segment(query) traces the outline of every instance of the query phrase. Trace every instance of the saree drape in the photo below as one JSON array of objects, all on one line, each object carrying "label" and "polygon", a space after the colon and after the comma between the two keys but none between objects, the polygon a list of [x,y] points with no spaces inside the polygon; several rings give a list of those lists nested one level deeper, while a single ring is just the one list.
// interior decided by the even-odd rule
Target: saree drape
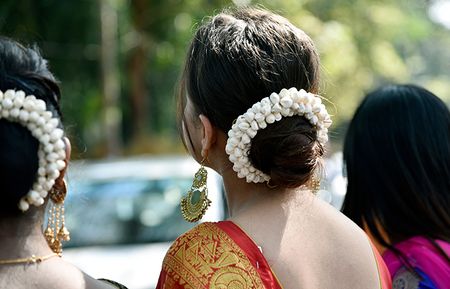
[{"label": "saree drape", "polygon": [[[157,289],[225,289],[230,288],[263,289],[283,289],[259,248],[244,231],[231,221],[224,221],[216,223],[202,223],[176,240],[172,245],[165,257],[158,283]],[[379,254],[374,251],[378,265],[380,280],[380,289],[391,289],[389,273]]]},{"label": "saree drape", "polygon": [[216,223],[202,223],[176,240],[167,253],[163,263],[163,267],[158,282],[157,289],[191,289],[214,288],[220,289],[229,288],[282,289],[261,252],[251,239],[237,226],[233,222],[225,221]]}]

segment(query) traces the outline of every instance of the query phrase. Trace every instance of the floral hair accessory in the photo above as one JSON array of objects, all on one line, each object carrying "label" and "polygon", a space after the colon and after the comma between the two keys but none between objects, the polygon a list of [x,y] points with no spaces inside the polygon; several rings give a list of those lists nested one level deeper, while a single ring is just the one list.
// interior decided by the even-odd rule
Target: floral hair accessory
[{"label": "floral hair accessory", "polygon": [[48,111],[46,107],[46,103],[32,95],[27,95],[22,91],[8,90],[5,92],[0,91],[0,119],[5,119],[9,121],[18,123],[25,127],[31,132],[32,136],[39,141],[39,147],[38,151],[39,165],[36,180],[31,189],[25,196],[20,199],[18,206],[20,210],[27,211],[30,205],[40,206],[44,203],[44,199],[55,184],[55,180],[59,177],[60,173],[66,166],[66,161],[65,144],[63,140],[64,133],[62,129],[58,128],[59,122],[58,118],[53,117],[52,112]]},{"label": "floral hair accessory", "polygon": [[256,135],[258,130],[266,128],[267,125],[279,121],[284,117],[290,117],[296,115],[305,117],[311,124],[317,128],[317,139],[323,146],[328,140],[328,129],[332,122],[328,113],[319,96],[309,93],[302,89],[298,91],[295,87],[288,89],[282,89],[279,94],[273,93],[268,97],[263,98],[261,101],[255,104],[242,115],[237,118],[231,129],[228,133],[228,138],[225,150],[229,156],[229,160],[233,163],[233,169],[237,174],[239,178],[245,178],[248,183],[254,182],[255,183],[266,182],[270,180],[270,176],[255,168],[251,163],[248,156],[251,146],[251,141]]}]

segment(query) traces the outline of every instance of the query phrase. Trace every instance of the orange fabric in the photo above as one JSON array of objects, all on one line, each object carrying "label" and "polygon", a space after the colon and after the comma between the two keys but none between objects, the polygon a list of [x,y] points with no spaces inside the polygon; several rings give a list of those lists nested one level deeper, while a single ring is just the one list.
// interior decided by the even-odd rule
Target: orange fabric
[{"label": "orange fabric", "polygon": [[266,260],[258,248],[244,232],[232,222],[225,221],[217,223],[202,223],[176,240],[171,247],[166,255],[158,282],[157,289],[191,289],[214,288],[220,289],[224,288],[273,289],[281,289]]},{"label": "orange fabric", "polygon": [[377,249],[375,245],[369,240],[369,241],[372,247],[372,250],[375,256],[377,264],[378,272],[380,280],[380,287],[383,289],[391,289],[392,287],[392,280],[388,269],[383,259]]}]

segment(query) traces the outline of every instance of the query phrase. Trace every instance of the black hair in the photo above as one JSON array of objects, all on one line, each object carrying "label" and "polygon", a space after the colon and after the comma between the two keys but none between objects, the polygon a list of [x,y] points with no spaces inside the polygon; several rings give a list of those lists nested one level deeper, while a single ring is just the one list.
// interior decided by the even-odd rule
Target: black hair
[{"label": "black hair", "polygon": [[[450,113],[445,103],[432,93],[423,88],[412,85],[391,85],[379,89],[367,95],[358,108],[351,122],[345,139],[344,150],[344,160],[348,181],[347,193],[343,206],[342,212],[362,227],[366,226],[377,240],[386,247],[413,236],[419,235],[432,239],[450,240]],[[384,238],[382,230],[387,234],[388,240]]]},{"label": "black hair", "polygon": [[[33,137],[28,129],[19,124],[0,118],[0,199],[0,216],[7,216],[19,214],[18,205],[20,198],[27,194],[35,180],[38,166],[38,153],[39,141]],[[45,101],[48,109],[57,117],[62,118],[59,106],[60,92],[59,85],[48,68],[47,63],[36,47],[26,47],[9,38],[0,37],[0,91],[5,92],[10,89],[24,91],[26,95],[32,95]]]},{"label": "black hair", "polygon": [[[214,126],[226,133],[231,128],[233,121],[255,103],[275,92],[293,87],[314,93],[318,93],[319,81],[319,57],[312,41],[305,33],[280,16],[261,9],[247,7],[224,11],[205,22],[199,27],[189,48],[184,71],[181,79],[179,97],[179,112],[182,116],[187,96],[191,100],[197,113],[206,115]],[[303,116],[286,117],[260,131],[252,140],[249,158],[255,167],[270,176],[272,184],[284,187],[297,187],[307,182],[320,164],[320,159],[323,154],[323,148],[317,139],[317,131]]]}]

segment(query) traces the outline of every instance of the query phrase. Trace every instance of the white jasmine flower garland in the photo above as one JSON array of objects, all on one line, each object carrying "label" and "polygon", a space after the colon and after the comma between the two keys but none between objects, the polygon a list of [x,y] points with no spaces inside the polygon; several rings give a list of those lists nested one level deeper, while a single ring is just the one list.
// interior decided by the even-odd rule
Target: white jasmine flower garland
[{"label": "white jasmine flower garland", "polygon": [[273,93],[268,97],[263,98],[261,101],[255,104],[242,115],[237,118],[231,129],[228,133],[228,138],[225,150],[229,156],[229,160],[234,164],[233,169],[237,174],[239,178],[245,178],[248,183],[254,182],[255,183],[266,182],[270,180],[270,176],[255,168],[251,163],[248,157],[251,146],[251,141],[256,135],[258,130],[266,128],[268,124],[271,124],[282,119],[282,117],[290,117],[296,115],[305,117],[311,124],[317,128],[317,137],[319,142],[323,145],[328,141],[328,129],[332,122],[330,117],[325,107],[322,103],[321,98],[302,89],[300,91],[293,87],[289,89],[282,89],[279,94]]},{"label": "white jasmine flower garland", "polygon": [[18,205],[20,210],[27,211],[30,205],[40,206],[44,203],[44,199],[55,184],[55,180],[59,177],[61,170],[65,168],[66,164],[65,160],[66,156],[65,149],[65,144],[63,140],[64,132],[58,127],[59,123],[59,119],[54,117],[52,113],[46,109],[46,103],[32,95],[27,95],[22,91],[8,90],[5,92],[0,91],[0,119],[5,119],[9,121],[18,123],[29,129],[31,133],[40,143],[38,151],[39,165],[37,173],[37,178],[31,189],[26,196],[22,197]]}]

